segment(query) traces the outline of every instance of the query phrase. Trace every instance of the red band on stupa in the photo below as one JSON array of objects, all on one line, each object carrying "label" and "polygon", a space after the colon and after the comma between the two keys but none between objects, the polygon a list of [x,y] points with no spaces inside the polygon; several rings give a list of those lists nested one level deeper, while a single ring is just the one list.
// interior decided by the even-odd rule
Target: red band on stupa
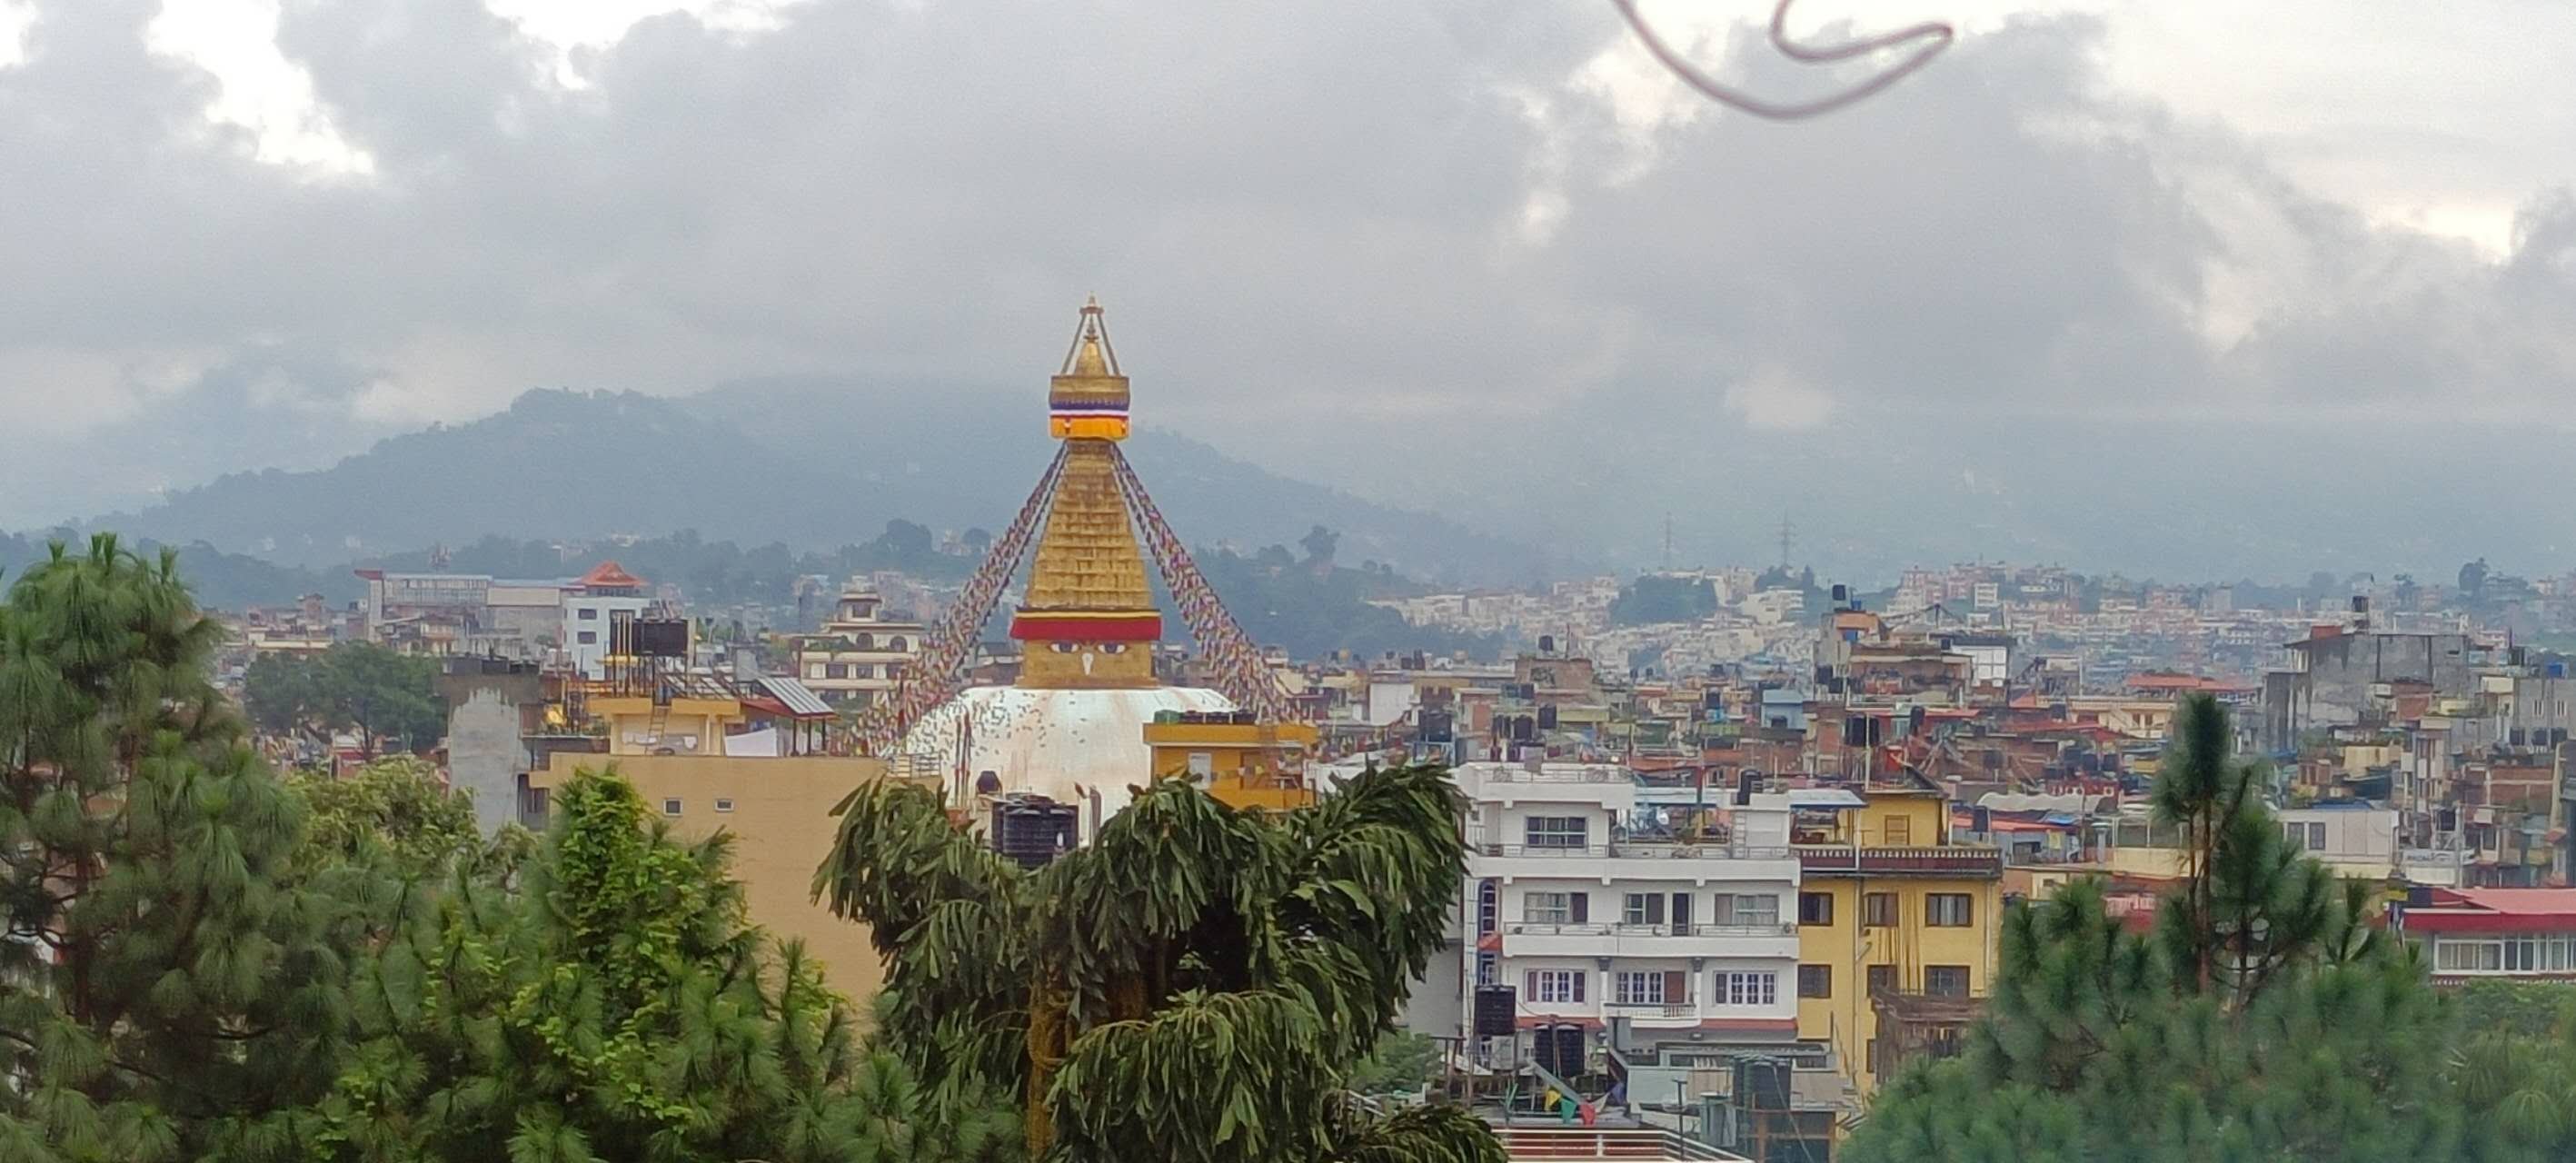
[{"label": "red band on stupa", "polygon": [[1052,640],[1083,642],[1150,642],[1160,639],[1161,615],[1154,611],[1103,613],[1063,611],[1022,610],[1014,614],[1009,633],[1015,641]]}]

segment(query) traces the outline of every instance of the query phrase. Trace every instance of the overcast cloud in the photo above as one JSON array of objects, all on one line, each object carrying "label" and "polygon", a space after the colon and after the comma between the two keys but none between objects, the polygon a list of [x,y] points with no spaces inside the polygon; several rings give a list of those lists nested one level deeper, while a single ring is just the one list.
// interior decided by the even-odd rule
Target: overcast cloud
[{"label": "overcast cloud", "polygon": [[[597,20],[522,23],[475,0],[285,0],[264,105],[197,62],[268,52],[264,29],[135,0],[18,0],[24,39],[0,86],[0,402],[24,422],[0,479],[0,525],[98,511],[229,469],[320,463],[390,429],[484,414],[537,384],[685,393],[738,376],[819,371],[1035,386],[1084,292],[1106,300],[1145,415],[1257,461],[1400,501],[1418,483],[1395,450],[1545,429],[1595,455],[1684,429],[1742,439],[1923,417],[2011,424],[2179,414],[2212,426],[2400,423],[2429,412],[2556,436],[2576,404],[2576,91],[2553,58],[2576,44],[2576,8],[2495,0],[2443,9],[2330,0],[2273,5],[2236,31],[2220,7],[2112,5],[2104,15],[1963,5],[1970,35],[1920,75],[1847,114],[1785,127],[1692,103],[1650,69],[1597,0],[1282,4],[737,2],[625,21],[657,4],[593,5]],[[1711,67],[1784,94],[1818,86],[1737,26],[1708,22]]]}]

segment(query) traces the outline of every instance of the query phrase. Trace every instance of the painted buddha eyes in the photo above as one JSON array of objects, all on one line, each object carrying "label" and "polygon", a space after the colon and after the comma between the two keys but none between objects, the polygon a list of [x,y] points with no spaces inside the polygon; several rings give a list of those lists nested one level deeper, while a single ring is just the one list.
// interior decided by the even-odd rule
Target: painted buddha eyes
[{"label": "painted buddha eyes", "polygon": [[[1123,642],[1093,643],[1092,648],[1101,654],[1120,654],[1126,652],[1128,644]],[[1049,647],[1052,652],[1066,654],[1077,653],[1083,648],[1081,644],[1060,640],[1050,642]]]}]

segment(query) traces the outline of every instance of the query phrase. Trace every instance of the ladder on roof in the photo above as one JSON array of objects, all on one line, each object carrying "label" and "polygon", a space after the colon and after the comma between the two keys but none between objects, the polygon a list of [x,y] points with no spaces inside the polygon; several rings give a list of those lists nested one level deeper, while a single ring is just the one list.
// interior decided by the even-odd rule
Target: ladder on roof
[{"label": "ladder on roof", "polygon": [[670,712],[670,705],[668,701],[656,699],[648,723],[647,731],[642,743],[648,749],[658,746],[668,723]]}]

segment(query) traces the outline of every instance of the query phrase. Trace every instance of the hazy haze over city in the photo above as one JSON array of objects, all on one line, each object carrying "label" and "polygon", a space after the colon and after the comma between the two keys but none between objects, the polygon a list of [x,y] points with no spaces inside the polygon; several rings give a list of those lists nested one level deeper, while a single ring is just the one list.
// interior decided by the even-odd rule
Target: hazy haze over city
[{"label": "hazy haze over city", "polygon": [[[1879,100],[1813,123],[1764,124],[1682,96],[1599,3],[1235,5],[532,2],[525,0],[0,0],[0,182],[25,228],[0,239],[0,393],[26,432],[0,475],[0,527],[25,528],[132,507],[231,470],[319,467],[389,434],[491,414],[533,386],[685,393],[763,375],[845,376],[900,409],[908,384],[934,382],[1030,403],[1083,293],[1110,303],[1146,422],[1281,473],[1634,565],[1654,560],[1668,509],[1683,558],[1759,561],[1784,514],[1825,568],[1982,554],[2179,574],[2453,566],[2477,551],[2533,573],[2569,564],[2576,518],[2535,498],[2576,397],[2576,77],[2559,64],[2576,9],[2540,2],[2183,4],[1801,3],[1800,28],[1949,16],[1966,30],[1956,48]],[[1718,72],[1783,95],[1825,89],[1751,34],[1762,6],[1647,4]]]}]

